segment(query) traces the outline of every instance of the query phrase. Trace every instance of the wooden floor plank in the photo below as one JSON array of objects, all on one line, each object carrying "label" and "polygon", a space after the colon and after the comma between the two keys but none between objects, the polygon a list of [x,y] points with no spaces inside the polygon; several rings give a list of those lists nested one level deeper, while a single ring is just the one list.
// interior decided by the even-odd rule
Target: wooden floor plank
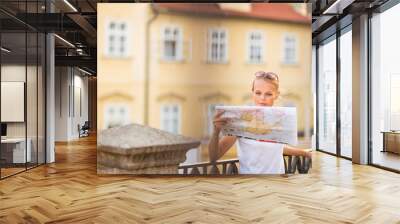
[{"label": "wooden floor plank", "polygon": [[56,144],[56,163],[42,166],[0,181],[0,223],[400,223],[400,175],[369,166],[356,165],[347,160],[340,159],[323,153],[314,153],[313,166],[309,174],[288,176],[242,176],[217,178],[203,177],[190,177],[158,176],[154,177],[134,176],[97,176],[96,171],[96,140],[94,136],[65,144]]}]

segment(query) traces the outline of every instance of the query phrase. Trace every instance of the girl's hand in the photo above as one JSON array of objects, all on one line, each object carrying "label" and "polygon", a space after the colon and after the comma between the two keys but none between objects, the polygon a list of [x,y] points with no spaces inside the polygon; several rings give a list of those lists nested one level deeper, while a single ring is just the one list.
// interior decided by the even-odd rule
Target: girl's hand
[{"label": "girl's hand", "polygon": [[306,149],[304,150],[305,154],[304,156],[308,158],[312,158],[312,149]]},{"label": "girl's hand", "polygon": [[226,125],[229,120],[229,118],[221,118],[222,114],[226,111],[222,110],[218,110],[215,115],[213,119],[214,131],[218,132],[219,133],[223,126]]},{"label": "girl's hand", "polygon": [[312,149],[305,149],[289,146],[290,145],[285,145],[283,151],[284,155],[305,156],[303,157],[311,158],[312,156]]}]

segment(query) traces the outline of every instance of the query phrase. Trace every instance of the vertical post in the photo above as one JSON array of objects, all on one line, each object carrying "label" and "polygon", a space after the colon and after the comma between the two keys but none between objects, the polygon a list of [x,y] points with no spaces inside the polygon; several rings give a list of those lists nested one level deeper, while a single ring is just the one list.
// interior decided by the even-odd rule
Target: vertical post
[{"label": "vertical post", "polygon": [[[36,31],[36,166],[40,165],[39,164],[39,31]],[[37,0],[36,3],[36,13],[39,14],[39,4]],[[37,21],[38,23],[38,18]]]},{"label": "vertical post", "polygon": [[340,51],[340,39],[341,33],[339,29],[339,27],[337,27],[336,36],[336,152],[337,156],[341,156],[341,90],[340,86],[341,84],[341,76]]},{"label": "vertical post", "polygon": [[[55,49],[54,34],[48,32],[46,35],[46,163],[51,163],[55,161],[55,147],[54,143],[55,129]],[[49,13],[54,11],[53,6],[50,1],[46,1],[46,9]]]},{"label": "vertical post", "polygon": [[[27,136],[28,129],[27,108],[27,92],[28,74],[27,76],[28,70],[28,27],[26,23],[25,24],[25,75],[24,94],[24,113],[25,133],[25,169],[26,171],[28,167],[27,164],[28,158],[27,151],[28,147]],[[28,14],[27,2],[25,2],[25,14],[24,12],[25,17],[25,21],[27,21],[27,12]]]},{"label": "vertical post", "polygon": [[316,106],[315,112],[316,110],[315,117],[315,149],[318,150],[319,148],[319,46],[317,43],[316,48],[316,55],[315,62],[316,60],[315,67],[315,87],[316,97],[316,101],[315,108]]},{"label": "vertical post", "polygon": [[353,75],[352,84],[352,92],[353,98],[352,105],[353,109],[352,114],[352,162],[359,164],[368,164],[368,130],[369,126],[368,121],[368,84],[368,53],[369,49],[368,42],[368,15],[364,14],[353,20],[352,49],[353,54],[352,57],[352,71]]},{"label": "vertical post", "polygon": [[146,57],[145,64],[145,77],[144,98],[144,123],[145,125],[149,125],[149,121],[150,103],[149,104],[150,98],[150,69],[150,59],[151,61],[150,52],[150,48],[151,36],[150,27],[153,22],[157,18],[158,14],[157,12],[153,11],[154,13],[152,17],[146,22],[145,33],[146,37],[145,50],[145,59]]},{"label": "vertical post", "polygon": [[367,110],[368,108],[367,115],[367,122],[368,120],[367,128],[368,142],[367,149],[368,147],[367,156],[367,161],[368,165],[373,163],[372,140],[372,123],[373,125],[372,118],[372,65],[371,61],[372,49],[372,43],[371,41],[372,37],[371,20],[372,16],[372,12],[370,11],[368,12],[367,25],[367,45],[368,49],[367,54],[367,74],[367,90],[368,94],[367,98]]}]

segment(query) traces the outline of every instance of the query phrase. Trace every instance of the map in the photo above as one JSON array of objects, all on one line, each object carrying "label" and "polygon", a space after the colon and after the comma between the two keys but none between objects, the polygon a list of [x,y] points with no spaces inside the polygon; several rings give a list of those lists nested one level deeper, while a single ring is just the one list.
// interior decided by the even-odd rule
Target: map
[{"label": "map", "polygon": [[272,107],[250,106],[216,106],[216,113],[222,110],[226,111],[220,116],[223,118],[229,118],[228,122],[222,129],[222,134],[244,137],[252,139],[268,141],[293,145],[297,145],[297,122],[296,107]]}]

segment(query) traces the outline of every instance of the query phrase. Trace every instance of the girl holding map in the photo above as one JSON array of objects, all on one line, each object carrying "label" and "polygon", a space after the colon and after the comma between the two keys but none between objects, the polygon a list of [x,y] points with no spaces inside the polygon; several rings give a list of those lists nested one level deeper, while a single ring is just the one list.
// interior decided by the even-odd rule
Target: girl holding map
[{"label": "girl holding map", "polygon": [[[237,149],[240,166],[239,171],[240,174],[284,174],[285,170],[283,158],[283,154],[288,155],[302,156],[311,157],[311,151],[302,149],[279,143],[264,141],[260,141],[234,136],[224,136],[220,139],[219,137],[222,127],[226,125],[230,118],[222,117],[224,111],[217,111],[213,121],[214,129],[209,145],[209,151],[210,161],[215,161],[222,157],[237,141],[238,145]],[[273,106],[279,95],[279,77],[275,73],[259,71],[255,75],[252,86],[252,97],[256,106],[262,106],[269,107]]]}]

